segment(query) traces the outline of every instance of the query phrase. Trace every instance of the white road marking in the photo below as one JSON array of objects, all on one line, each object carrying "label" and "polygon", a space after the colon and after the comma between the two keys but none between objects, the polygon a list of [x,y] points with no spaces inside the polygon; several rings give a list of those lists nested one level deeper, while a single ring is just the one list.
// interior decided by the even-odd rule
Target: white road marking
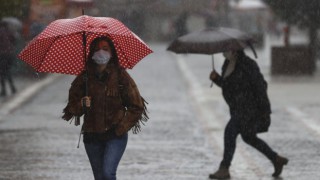
[{"label": "white road marking", "polygon": [[62,75],[52,75],[50,76],[31,86],[30,86],[24,90],[19,93],[15,95],[15,97],[7,103],[1,107],[0,112],[0,121],[7,115],[11,113],[12,111],[18,107],[32,96],[40,89],[44,87],[55,80],[56,79]]},{"label": "white road marking", "polygon": [[289,113],[295,117],[304,124],[307,128],[311,129],[311,130],[319,135],[320,135],[320,125],[318,121],[312,118],[308,117],[309,116],[297,108],[295,107],[287,107],[286,109]]}]

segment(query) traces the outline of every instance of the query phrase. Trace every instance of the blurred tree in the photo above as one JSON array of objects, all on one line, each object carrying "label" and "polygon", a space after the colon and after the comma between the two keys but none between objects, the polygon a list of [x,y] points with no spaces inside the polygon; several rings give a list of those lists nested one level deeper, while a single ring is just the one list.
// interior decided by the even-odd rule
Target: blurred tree
[{"label": "blurred tree", "polygon": [[0,10],[0,19],[2,19],[4,17],[11,16],[16,17],[20,19],[24,19],[27,18],[29,6],[29,0],[0,0],[0,5],[1,3]]},{"label": "blurred tree", "polygon": [[314,58],[316,53],[317,47],[317,31],[320,27],[320,19],[319,21],[320,13],[320,1],[318,0],[310,0],[306,1],[300,0],[264,0],[271,8],[277,16],[287,22],[289,26],[292,25],[298,25],[298,26],[303,28],[307,28],[309,32],[309,45],[311,49],[312,53],[312,57]]}]

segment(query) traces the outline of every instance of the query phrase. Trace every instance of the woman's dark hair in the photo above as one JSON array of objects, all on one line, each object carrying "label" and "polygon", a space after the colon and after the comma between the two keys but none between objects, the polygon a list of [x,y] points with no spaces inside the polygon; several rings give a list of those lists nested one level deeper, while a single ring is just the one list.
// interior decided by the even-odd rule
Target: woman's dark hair
[{"label": "woman's dark hair", "polygon": [[244,51],[242,48],[241,50],[237,50],[236,53],[237,59],[241,59],[245,57],[246,56]]},{"label": "woman's dark hair", "polygon": [[110,62],[117,64],[118,64],[118,58],[114,45],[113,41],[109,38],[105,36],[101,37],[99,37],[94,39],[91,43],[89,49],[89,51],[87,63],[92,65],[93,64],[95,63],[92,61],[92,57],[95,51],[95,47],[97,46],[98,42],[103,41],[101,40],[108,42],[109,46],[110,46],[112,54],[112,56],[110,60]]}]

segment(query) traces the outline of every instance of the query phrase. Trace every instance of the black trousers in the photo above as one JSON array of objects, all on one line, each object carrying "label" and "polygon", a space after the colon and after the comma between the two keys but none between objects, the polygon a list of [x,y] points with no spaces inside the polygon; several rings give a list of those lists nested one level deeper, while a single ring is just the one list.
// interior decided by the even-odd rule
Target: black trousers
[{"label": "black trousers", "polygon": [[255,148],[263,154],[269,159],[271,160],[271,161],[275,159],[277,155],[277,153],[272,150],[264,141],[257,137],[257,132],[253,129],[247,130],[249,129],[241,128],[240,120],[233,118],[232,117],[228,123],[227,123],[224,134],[224,155],[220,165],[221,166],[228,168],[231,164],[236,147],[236,140],[238,135],[241,134],[243,140],[248,144]]},{"label": "black trousers", "polygon": [[6,81],[8,81],[12,94],[16,92],[16,89],[13,82],[10,70],[11,64],[12,64],[14,59],[14,55],[12,54],[0,54],[0,76],[1,90],[0,95],[6,95]]},{"label": "black trousers", "polygon": [[8,81],[10,88],[12,93],[15,93],[16,91],[16,89],[13,82],[12,77],[10,73],[11,72],[5,72],[7,73],[2,73],[0,74],[1,90],[0,94],[2,95],[6,95],[6,81]]}]

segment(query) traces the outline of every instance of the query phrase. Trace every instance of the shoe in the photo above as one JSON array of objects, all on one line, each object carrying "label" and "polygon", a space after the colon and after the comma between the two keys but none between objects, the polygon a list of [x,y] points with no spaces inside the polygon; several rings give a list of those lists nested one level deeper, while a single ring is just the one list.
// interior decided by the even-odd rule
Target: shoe
[{"label": "shoe", "polygon": [[229,169],[225,167],[220,167],[215,173],[211,174],[209,174],[209,178],[212,179],[228,179],[230,178]]},{"label": "shoe", "polygon": [[274,166],[275,172],[271,175],[274,177],[278,177],[281,173],[284,165],[288,165],[287,164],[289,160],[287,158],[279,156],[278,154],[273,162],[272,162]]}]

